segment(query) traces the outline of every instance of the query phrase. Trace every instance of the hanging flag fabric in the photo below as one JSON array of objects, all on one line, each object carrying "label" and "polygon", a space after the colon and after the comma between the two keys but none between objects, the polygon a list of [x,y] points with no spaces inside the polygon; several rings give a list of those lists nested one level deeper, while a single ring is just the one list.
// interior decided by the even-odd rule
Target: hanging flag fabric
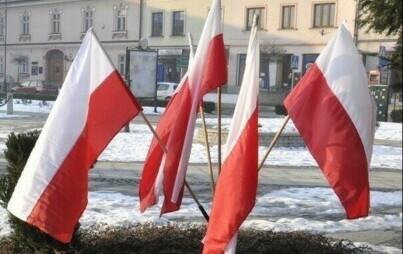
[{"label": "hanging flag fabric", "polygon": [[374,138],[376,119],[376,108],[374,100],[369,91],[366,73],[362,60],[354,44],[351,34],[344,23],[339,28],[336,34],[321,53],[312,68],[301,80],[296,87],[288,96],[284,102],[291,118],[305,141],[307,146],[343,205],[346,211],[348,219],[352,219],[367,216],[370,204],[368,170],[370,163]]},{"label": "hanging flag fabric", "polygon": [[194,58],[189,66],[188,74],[182,79],[181,84],[177,89],[176,93],[172,98],[158,124],[156,131],[162,142],[166,144],[167,153],[165,155],[163,150],[154,138],[151,144],[145,163],[139,188],[140,204],[140,210],[143,211],[148,207],[156,203],[160,194],[164,194],[164,200],[161,214],[174,211],[179,210],[182,200],[184,183],[192,144],[196,118],[199,106],[204,95],[214,89],[227,83],[227,68],[224,43],[221,29],[222,25],[221,20],[221,4],[219,0],[214,0],[204,26]]},{"label": "hanging flag fabric", "polygon": [[88,172],[95,162],[99,155],[118,132],[125,125],[141,111],[141,107],[112,64],[91,28],[87,33],[67,75],[59,95],[22,173],[8,206],[8,210],[14,215],[24,221],[37,227],[59,241],[65,243],[70,242],[74,228],[87,205],[88,183]]},{"label": "hanging flag fabric", "polygon": [[222,168],[217,184],[208,226],[206,236],[204,240],[204,246],[203,253],[224,253],[235,253],[236,241],[236,232],[251,211],[254,206],[256,197],[258,177],[258,109],[257,104],[259,92],[259,41],[257,33],[257,23],[255,23],[251,32],[247,55],[245,70],[241,88],[229,132],[225,149]]}]

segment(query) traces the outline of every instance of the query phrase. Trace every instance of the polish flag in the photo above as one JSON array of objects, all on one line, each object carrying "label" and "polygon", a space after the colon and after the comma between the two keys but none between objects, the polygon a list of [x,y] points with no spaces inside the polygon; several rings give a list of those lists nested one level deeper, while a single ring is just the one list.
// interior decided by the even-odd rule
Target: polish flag
[{"label": "polish flag", "polygon": [[222,85],[227,83],[227,66],[222,32],[221,11],[221,4],[220,0],[213,0],[211,8],[203,29],[199,42],[196,53],[189,67],[188,73],[183,79],[180,86],[177,88],[177,92],[171,99],[157,127],[156,133],[166,145],[167,151],[166,155],[155,139],[152,141],[143,170],[142,177],[139,188],[140,204],[140,208],[142,212],[147,208],[156,203],[160,194],[164,194],[164,200],[161,213],[173,212],[179,209],[182,201],[184,183],[192,144],[193,136],[198,109],[203,96],[210,91]]},{"label": "polish flag", "polygon": [[223,160],[222,170],[218,180],[207,231],[204,241],[203,253],[235,253],[236,241],[236,237],[238,229],[251,211],[255,204],[258,180],[258,109],[257,104],[259,92],[259,40],[257,34],[257,25],[256,21],[251,32],[244,75],[241,88],[229,132],[225,149],[226,153]]},{"label": "polish flag", "polygon": [[50,114],[22,173],[8,206],[8,210],[14,215],[24,221],[37,227],[60,242],[67,243],[71,241],[73,231],[87,204],[88,184],[88,172],[100,154],[116,134],[133,118],[139,113],[142,109],[112,64],[91,28],[87,33],[66,78],[57,100]]},{"label": "polish flag", "polygon": [[344,23],[339,28],[336,34],[321,53],[313,66],[289,95],[284,102],[290,116],[327,179],[340,200],[346,211],[348,220],[367,216],[370,204],[368,170],[372,154],[376,120],[376,107],[372,96],[369,91],[366,73],[362,60],[355,46],[350,32]]}]

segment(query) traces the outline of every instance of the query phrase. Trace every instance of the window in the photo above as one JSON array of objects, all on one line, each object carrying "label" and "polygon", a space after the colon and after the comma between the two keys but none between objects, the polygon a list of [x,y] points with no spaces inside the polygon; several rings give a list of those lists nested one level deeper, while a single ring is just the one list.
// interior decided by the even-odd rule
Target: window
[{"label": "window", "polygon": [[119,73],[123,76],[125,75],[126,71],[126,59],[125,55],[119,55],[118,58],[118,67]]},{"label": "window", "polygon": [[152,36],[163,36],[163,13],[161,12],[154,12],[156,13],[152,13]]},{"label": "window", "polygon": [[84,33],[90,28],[93,26],[93,16],[95,10],[96,9],[87,7],[86,9],[82,9],[83,16],[82,25],[82,32]]},{"label": "window", "polygon": [[50,12],[51,18],[51,34],[60,34],[60,25],[61,15],[61,11],[52,11]]},{"label": "window", "polygon": [[295,20],[294,22],[295,14],[295,6],[291,5],[293,6],[283,6],[282,9],[282,21],[281,28],[284,29],[291,29],[295,28]]},{"label": "window", "polygon": [[174,11],[173,14],[173,24],[172,35],[176,36],[180,36],[184,35],[184,30],[185,12],[183,11]]},{"label": "window", "polygon": [[4,72],[4,60],[3,56],[0,56],[0,73],[3,74]]},{"label": "window", "polygon": [[116,14],[116,25],[115,30],[118,31],[125,31],[126,29],[126,13],[127,13],[126,9],[117,9]]},{"label": "window", "polygon": [[335,4],[333,3],[327,3],[325,4],[315,4],[314,7],[314,27],[332,27],[334,26],[335,12]]},{"label": "window", "polygon": [[26,14],[21,14],[21,34],[24,35],[29,35],[30,33],[30,15],[25,13]]},{"label": "window", "polygon": [[5,34],[5,20],[3,14],[0,14],[0,36],[4,36]]},{"label": "window", "polygon": [[29,73],[28,70],[29,72],[28,67],[28,60],[26,57],[23,61],[19,62],[19,74],[27,74]]},{"label": "window", "polygon": [[254,14],[257,14],[259,18],[258,21],[258,29],[260,29],[260,30],[264,29],[265,19],[265,9],[264,7],[261,7],[257,8],[247,8],[247,15],[246,26],[246,30],[251,30],[251,28],[253,24],[253,20]]}]

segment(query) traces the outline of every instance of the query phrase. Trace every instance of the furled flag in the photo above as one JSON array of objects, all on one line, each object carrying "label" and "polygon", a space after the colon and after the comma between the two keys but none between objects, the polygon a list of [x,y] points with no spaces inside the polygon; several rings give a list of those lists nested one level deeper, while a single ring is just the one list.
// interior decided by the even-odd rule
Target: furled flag
[{"label": "furled flag", "polygon": [[163,150],[154,138],[152,142],[145,163],[139,188],[140,202],[141,211],[156,203],[159,195],[163,192],[164,198],[161,214],[174,211],[179,209],[181,204],[183,193],[183,189],[192,143],[195,124],[198,108],[204,95],[210,91],[222,85],[227,83],[227,68],[224,43],[223,41],[221,15],[221,5],[220,0],[213,0],[211,8],[203,29],[199,42],[196,53],[189,67],[188,74],[182,79],[181,84],[177,89],[177,93],[173,96],[158,124],[156,132],[166,146],[167,152],[165,155]]},{"label": "furled flag", "polygon": [[125,125],[142,110],[134,97],[109,59],[91,28],[87,33],[66,78],[59,95],[22,173],[8,206],[8,210],[14,215],[24,221],[37,227],[59,241],[65,243],[70,242],[74,228],[87,205],[88,183],[88,172],[95,162],[97,157],[120,130]]},{"label": "furled flag", "polygon": [[257,24],[255,15],[255,21],[251,31],[244,75],[232,122],[230,127],[224,154],[222,169],[218,180],[206,235],[204,239],[204,244],[203,253],[224,253],[235,253],[237,231],[254,206],[256,197],[258,177],[258,109],[257,104],[259,92],[259,41],[257,33]]},{"label": "furled flag", "polygon": [[348,220],[367,216],[369,211],[369,184],[368,173],[372,152],[376,120],[376,107],[372,96],[369,91],[366,73],[362,60],[355,46],[350,32],[344,23],[339,28],[336,34],[321,53],[313,66],[289,95],[284,102],[291,118],[305,141],[307,146],[345,208]]}]

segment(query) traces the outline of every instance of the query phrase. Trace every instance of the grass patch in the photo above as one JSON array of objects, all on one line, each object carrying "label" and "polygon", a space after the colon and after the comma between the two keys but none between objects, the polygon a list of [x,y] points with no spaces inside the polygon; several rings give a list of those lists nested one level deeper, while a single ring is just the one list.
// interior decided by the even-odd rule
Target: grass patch
[{"label": "grass patch", "polygon": [[[75,241],[56,250],[48,247],[39,248],[34,250],[20,245],[7,238],[0,239],[0,253],[66,253],[86,253],[90,254],[115,253],[123,254],[128,253],[200,253],[202,249],[202,245],[200,241],[204,236],[206,228],[203,226],[196,226],[192,225],[184,226],[170,224],[163,226],[156,226],[152,224],[142,224],[139,225],[115,228],[106,228],[99,230],[94,229],[88,230],[79,229],[80,237]],[[372,249],[360,247],[354,247],[351,243],[347,243],[340,241],[333,241],[321,235],[304,232],[280,232],[253,230],[241,230],[238,237],[237,254],[256,253],[370,253]]]}]

